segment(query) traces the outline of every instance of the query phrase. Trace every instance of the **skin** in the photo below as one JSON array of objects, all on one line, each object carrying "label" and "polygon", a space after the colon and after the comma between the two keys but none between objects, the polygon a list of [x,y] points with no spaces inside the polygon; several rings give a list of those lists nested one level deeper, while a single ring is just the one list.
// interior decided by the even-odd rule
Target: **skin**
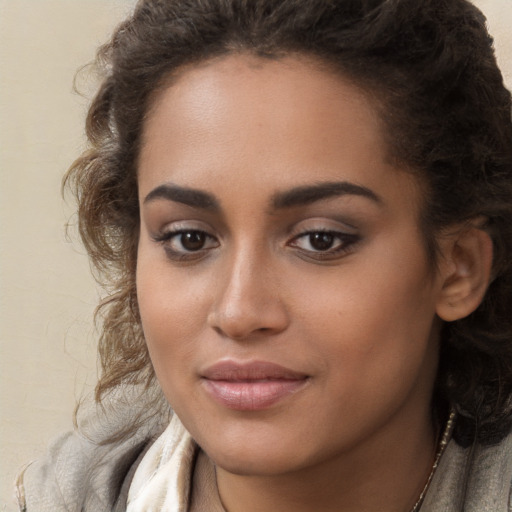
[{"label": "skin", "polygon": [[[137,289],[143,328],[156,374],[165,395],[187,429],[216,464],[220,496],[228,512],[273,510],[410,511],[430,471],[436,447],[430,405],[437,364],[439,321],[436,312],[445,291],[445,276],[428,263],[418,222],[422,199],[420,187],[413,176],[389,162],[376,111],[360,89],[311,60],[294,56],[272,61],[244,55],[233,55],[184,69],[169,87],[158,94],[146,120],[138,168],[141,220],[137,273]],[[232,410],[214,400],[204,387],[203,369],[226,359],[242,362],[269,361],[306,375],[304,386],[266,409],[253,411]],[[304,196],[287,205],[274,203],[294,189],[335,182],[364,187],[365,194],[353,187],[304,204]],[[328,250],[316,250],[308,234],[326,230],[334,234]],[[206,193],[210,202],[198,206],[193,195],[170,189],[170,185]],[[183,246],[182,232],[204,237],[193,250]]]}]

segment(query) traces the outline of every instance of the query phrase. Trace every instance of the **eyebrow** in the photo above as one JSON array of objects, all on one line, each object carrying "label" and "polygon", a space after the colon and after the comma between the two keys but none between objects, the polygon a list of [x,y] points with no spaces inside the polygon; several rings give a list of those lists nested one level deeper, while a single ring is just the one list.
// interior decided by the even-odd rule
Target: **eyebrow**
[{"label": "eyebrow", "polygon": [[[367,198],[379,204],[382,202],[381,198],[370,189],[350,182],[343,181],[341,182],[327,182],[316,184],[296,187],[286,191],[274,194],[271,201],[273,209],[284,209],[313,203],[325,199],[347,195],[354,195]],[[163,184],[150,191],[142,203],[146,204],[161,199],[177,202],[192,207],[214,212],[220,211],[220,205],[217,199],[211,194],[202,190],[183,187],[173,184]]]},{"label": "eyebrow", "polygon": [[142,203],[146,204],[159,199],[164,199],[184,204],[188,206],[214,212],[219,211],[220,207],[219,203],[214,196],[206,192],[196,189],[178,186],[173,184],[163,184],[150,191]]},{"label": "eyebrow", "polygon": [[382,201],[378,195],[368,188],[349,182],[343,181],[341,182],[327,182],[306,186],[300,186],[284,192],[279,192],[274,195],[272,199],[272,205],[274,209],[282,209],[311,204],[315,202],[333,197],[348,195],[354,195],[367,198],[381,205]]}]

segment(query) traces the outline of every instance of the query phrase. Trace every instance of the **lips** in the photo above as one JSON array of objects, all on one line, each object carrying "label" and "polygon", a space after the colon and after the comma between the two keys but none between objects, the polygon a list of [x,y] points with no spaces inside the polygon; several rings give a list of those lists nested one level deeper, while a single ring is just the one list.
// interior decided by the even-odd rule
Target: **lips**
[{"label": "lips", "polygon": [[265,409],[270,407],[303,388],[308,380],[308,376],[273,363],[263,362],[238,363],[233,361],[223,361],[206,369],[201,375],[204,389],[216,402],[230,409],[242,411],[253,411]]}]

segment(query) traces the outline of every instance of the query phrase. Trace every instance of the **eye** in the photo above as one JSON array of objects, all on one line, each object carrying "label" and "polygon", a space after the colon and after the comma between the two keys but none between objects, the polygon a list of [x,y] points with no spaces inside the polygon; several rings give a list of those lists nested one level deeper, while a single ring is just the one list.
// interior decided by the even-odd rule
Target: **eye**
[{"label": "eye", "polygon": [[187,229],[178,229],[163,233],[155,237],[155,241],[162,243],[167,254],[170,259],[179,260],[192,259],[203,256],[205,251],[218,247],[219,243],[216,238],[201,230]]},{"label": "eye", "polygon": [[175,244],[178,243],[184,250],[189,251],[197,251],[203,249],[208,239],[208,235],[206,233],[199,231],[190,231],[188,232],[183,232],[174,236],[172,240],[173,240]]},{"label": "eye", "polygon": [[291,246],[299,249],[303,252],[313,257],[319,257],[323,259],[340,256],[348,252],[355,243],[359,241],[359,235],[327,230],[318,230],[303,233],[295,237],[290,243]]},{"label": "eye", "polygon": [[319,251],[326,251],[332,249],[337,242],[339,245],[339,238],[336,237],[334,233],[328,232],[314,232],[316,233],[311,233],[305,237],[309,246],[312,250]]}]

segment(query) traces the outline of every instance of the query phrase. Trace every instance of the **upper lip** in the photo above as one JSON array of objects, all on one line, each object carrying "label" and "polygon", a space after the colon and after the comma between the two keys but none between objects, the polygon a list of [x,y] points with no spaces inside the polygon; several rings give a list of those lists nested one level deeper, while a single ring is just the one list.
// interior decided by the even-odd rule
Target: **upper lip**
[{"label": "upper lip", "polygon": [[211,380],[234,381],[280,380],[302,380],[308,377],[305,373],[300,372],[287,368],[275,363],[262,361],[239,362],[231,360],[223,360],[208,367],[200,373],[202,377]]}]

